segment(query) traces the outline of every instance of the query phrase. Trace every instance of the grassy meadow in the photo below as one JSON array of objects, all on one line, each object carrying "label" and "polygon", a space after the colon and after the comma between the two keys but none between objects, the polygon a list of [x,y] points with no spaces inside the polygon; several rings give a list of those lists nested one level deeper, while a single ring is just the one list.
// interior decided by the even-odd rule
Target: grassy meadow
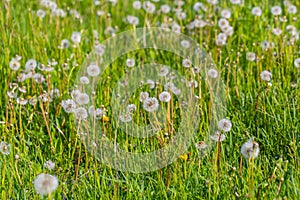
[{"label": "grassy meadow", "polygon": [[[300,145],[300,43],[298,30],[300,26],[300,1],[216,0],[177,0],[173,1],[163,0],[136,1],[128,0],[55,0],[1,0],[0,7],[0,199],[212,199],[300,199]],[[81,138],[82,134],[74,121],[79,118],[83,121],[91,114],[104,134],[100,137],[118,143],[118,148],[135,153],[145,153],[168,146],[178,130],[183,116],[187,122],[190,118],[181,113],[177,87],[169,87],[170,91],[152,79],[156,74],[141,76],[145,84],[135,83],[137,88],[129,99],[131,110],[119,117],[112,102],[113,89],[120,85],[119,79],[135,74],[134,68],[144,67],[148,63],[160,63],[178,71],[196,96],[199,110],[199,124],[189,129],[197,131],[191,145],[176,161],[165,167],[151,172],[135,173],[115,169],[97,159]],[[191,66],[180,56],[157,49],[141,49],[118,57],[102,72],[93,96],[89,97],[78,91],[98,74],[98,66],[91,66],[85,77],[80,80],[81,86],[76,80],[79,71],[94,52],[101,54],[102,42],[125,31],[143,28],[160,27],[187,35],[199,44],[215,64],[215,71],[211,71],[205,79],[197,71],[197,66]],[[224,100],[226,104],[226,121],[220,121],[215,125],[218,132],[207,141],[205,137],[210,133],[211,105],[211,96],[205,80],[218,77],[224,82]],[[149,138],[136,138],[128,135],[128,125],[120,129],[121,124],[134,123],[153,126],[161,123],[156,120],[166,118],[164,127]],[[153,115],[152,109],[157,109],[155,99],[159,104],[159,109],[166,110],[165,114]],[[141,92],[145,92],[154,99],[141,99]],[[158,98],[164,90],[171,100]],[[208,142],[215,145],[202,156]],[[87,110],[81,105],[94,105]],[[161,72],[166,81],[172,79]],[[122,79],[125,86],[127,81]]]}]

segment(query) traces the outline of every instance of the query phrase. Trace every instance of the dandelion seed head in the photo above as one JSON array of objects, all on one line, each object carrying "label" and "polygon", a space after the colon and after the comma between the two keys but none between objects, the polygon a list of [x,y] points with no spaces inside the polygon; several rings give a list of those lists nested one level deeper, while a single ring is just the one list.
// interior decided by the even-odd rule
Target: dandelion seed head
[{"label": "dandelion seed head", "polygon": [[211,78],[217,78],[218,76],[218,71],[215,69],[209,69],[208,72],[208,76]]},{"label": "dandelion seed head", "polygon": [[157,110],[159,106],[159,104],[158,100],[154,97],[150,97],[146,99],[145,99],[143,103],[143,108],[148,112],[153,112]]},{"label": "dandelion seed head", "polygon": [[59,184],[57,177],[47,174],[43,173],[37,176],[33,183],[36,191],[39,194],[43,195],[47,195],[55,191],[57,188]]},{"label": "dandelion seed head", "polygon": [[44,163],[44,167],[50,170],[53,170],[55,167],[55,163],[50,160],[49,160]]},{"label": "dandelion seed head", "polygon": [[262,80],[267,81],[271,81],[272,75],[272,73],[270,71],[266,70],[265,70],[261,72],[260,76]]},{"label": "dandelion seed head", "polygon": [[131,68],[135,66],[135,60],[132,58],[128,58],[126,61],[126,66]]},{"label": "dandelion seed head", "polygon": [[0,152],[4,155],[9,155],[10,153],[11,145],[9,143],[2,141],[0,144]]},{"label": "dandelion seed head", "polygon": [[14,59],[12,59],[9,64],[10,69],[11,69],[15,71],[19,70],[20,66],[21,66],[18,60]]},{"label": "dandelion seed head", "polygon": [[171,94],[169,92],[163,91],[163,92],[159,94],[159,100],[163,102],[169,102],[171,99]]},{"label": "dandelion seed head", "polygon": [[248,159],[252,159],[256,158],[259,154],[259,144],[253,141],[253,139],[250,139],[250,140],[243,144],[240,151],[241,153],[244,157],[244,158]]},{"label": "dandelion seed head", "polygon": [[100,74],[100,70],[99,66],[94,63],[90,64],[87,68],[87,74],[92,77],[95,77],[99,75]]},{"label": "dandelion seed head", "polygon": [[231,121],[225,118],[223,119],[221,119],[218,123],[218,127],[221,131],[228,132],[231,130],[232,126],[232,125]]}]

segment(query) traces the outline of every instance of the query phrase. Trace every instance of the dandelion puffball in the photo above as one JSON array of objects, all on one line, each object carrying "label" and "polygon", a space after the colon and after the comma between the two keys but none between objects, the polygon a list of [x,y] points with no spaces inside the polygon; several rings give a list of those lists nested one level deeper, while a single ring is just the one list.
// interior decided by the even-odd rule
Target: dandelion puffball
[{"label": "dandelion puffball", "polygon": [[247,142],[242,145],[241,149],[241,153],[246,159],[250,159],[255,158],[258,156],[259,152],[259,144],[253,141],[253,139],[248,140]]},{"label": "dandelion puffball", "polygon": [[156,109],[157,111],[157,109],[159,105],[158,100],[154,97],[149,97],[151,98],[146,98],[148,99],[144,100],[143,104],[143,108],[147,111],[150,112],[154,112]]},{"label": "dandelion puffball", "polygon": [[91,64],[87,67],[87,72],[89,76],[94,77],[99,75],[100,74],[100,70],[99,66],[93,63]]},{"label": "dandelion puffball", "polygon": [[37,176],[33,183],[36,191],[38,192],[36,193],[43,195],[47,195],[51,193],[56,190],[59,184],[58,179],[56,176],[53,176],[48,174],[42,173]]},{"label": "dandelion puffball", "polygon": [[266,70],[265,70],[261,72],[260,76],[262,80],[266,81],[270,81],[272,77],[272,73]]},{"label": "dandelion puffball", "polygon": [[223,119],[222,119],[218,122],[218,126],[221,131],[228,132],[231,130],[232,126],[232,125],[231,121],[225,118]]},{"label": "dandelion puffball", "polygon": [[0,144],[0,152],[4,155],[9,155],[10,153],[10,148],[11,148],[10,144],[7,143],[2,141]]}]

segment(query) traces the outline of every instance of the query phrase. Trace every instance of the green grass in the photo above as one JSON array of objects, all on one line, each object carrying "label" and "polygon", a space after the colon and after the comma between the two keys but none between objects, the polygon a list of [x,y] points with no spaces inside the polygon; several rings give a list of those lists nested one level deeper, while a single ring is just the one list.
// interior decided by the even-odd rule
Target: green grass
[{"label": "green grass", "polygon": [[[100,43],[110,37],[104,30],[109,26],[117,28],[116,33],[136,28],[123,22],[123,18],[128,15],[136,15],[140,21],[138,27],[155,26],[167,16],[184,26],[195,18],[196,14],[192,7],[196,1],[186,0],[183,8],[187,15],[186,20],[178,21],[174,13],[164,14],[147,14],[142,10],[132,10],[132,1],[118,1],[115,7],[106,1],[101,1],[101,6],[95,6],[93,1],[83,1],[57,0],[58,7],[66,11],[68,15],[64,18],[52,17],[49,9],[42,8],[37,1],[7,1],[3,0],[0,5],[0,122],[0,141],[11,143],[11,152],[7,156],[0,154],[0,199],[40,199],[32,183],[39,173],[49,173],[58,177],[60,186],[48,198],[65,199],[300,199],[300,163],[299,158],[300,116],[299,83],[300,69],[294,67],[293,61],[300,56],[299,41],[289,46],[283,39],[287,32],[285,28],[290,24],[299,29],[300,13],[292,15],[284,10],[282,16],[286,15],[288,22],[276,21],[269,11],[273,5],[283,5],[269,1],[260,1],[248,0],[243,6],[233,5],[228,1],[220,1],[219,8],[228,8],[233,12],[229,21],[235,32],[229,37],[225,46],[219,47],[215,45],[215,38],[221,31],[217,24],[220,14],[213,11],[213,6],[206,4],[208,11],[199,13],[214,25],[190,32],[186,29],[181,30],[200,44],[212,57],[226,86],[227,118],[231,120],[233,125],[232,130],[226,134],[226,139],[221,143],[220,152],[216,147],[201,159],[193,144],[187,149],[190,154],[188,160],[180,159],[168,166],[157,171],[140,174],[118,171],[99,162],[86,148],[79,136],[73,121],[73,116],[66,113],[61,106],[61,101],[69,98],[78,70],[85,60],[87,54],[92,52],[96,40],[93,36],[93,30],[98,30]],[[106,77],[98,85],[97,91],[98,97],[95,103],[99,108],[102,104],[107,110],[108,122],[99,122],[107,137],[112,141],[118,132],[117,140],[122,148],[129,149],[136,143],[136,152],[148,152],[168,144],[161,131],[153,138],[141,139],[128,137],[124,131],[118,130],[110,105],[112,89],[122,75],[126,74],[125,61],[127,57],[134,57],[137,63],[152,60],[169,65],[183,73],[180,58],[161,51],[144,51],[140,50],[118,58],[105,73]],[[38,102],[35,106],[17,104],[16,99],[8,99],[9,83],[15,82],[18,75],[25,67],[26,61],[32,58],[46,65],[49,59],[55,59],[58,63],[52,72],[44,74],[48,82],[40,85],[31,80],[27,80],[18,85],[26,87],[27,93],[23,97],[36,96],[49,91],[54,87],[59,89],[61,94],[59,98],[47,103]],[[200,121],[195,142],[203,140],[208,131],[209,113],[210,115],[209,93],[204,81],[199,80],[199,87],[194,91],[199,97]],[[245,160],[240,153],[240,147],[253,136],[260,147],[260,155],[254,160]],[[74,31],[82,33],[82,40],[77,48],[71,47],[67,49],[57,49],[62,39],[69,39]],[[17,54],[22,56],[21,69],[16,72],[9,69],[9,62]],[[272,87],[260,78],[260,74],[264,69],[272,72]],[[259,44],[265,40],[275,43],[275,47],[264,52]],[[252,6],[260,6],[264,12],[260,18],[251,15]],[[260,59],[257,63],[246,60],[246,52],[255,52]],[[55,169],[50,171],[43,166],[48,159],[55,162]],[[178,128],[181,115],[174,110],[174,130]],[[78,20],[69,14],[68,9],[75,9],[82,15]],[[146,112],[142,112],[133,119],[141,124],[146,116]],[[277,36],[271,33],[273,27],[280,27],[283,31],[283,35]],[[41,8],[46,11],[46,15],[42,20],[36,16],[36,11]],[[139,90],[131,100],[138,105]],[[111,15],[97,16],[97,10],[102,10]],[[300,10],[300,2],[294,0],[293,4]],[[158,88],[153,94],[160,92],[163,88]],[[162,2],[155,3],[157,9]],[[291,86],[292,81],[296,83],[296,87]],[[171,1],[165,2],[173,6]]]}]

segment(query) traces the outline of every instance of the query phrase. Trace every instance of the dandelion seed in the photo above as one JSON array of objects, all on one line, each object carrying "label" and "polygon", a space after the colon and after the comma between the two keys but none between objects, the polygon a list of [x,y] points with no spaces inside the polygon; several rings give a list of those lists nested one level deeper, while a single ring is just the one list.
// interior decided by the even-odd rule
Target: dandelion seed
[{"label": "dandelion seed", "polygon": [[84,105],[89,103],[89,96],[85,93],[80,93],[80,94],[76,96],[76,102],[80,105]]},{"label": "dandelion seed", "polygon": [[271,13],[276,16],[283,14],[282,13],[282,8],[279,6],[273,6],[271,9]]},{"label": "dandelion seed", "polygon": [[132,58],[128,58],[126,61],[126,66],[131,68],[135,66],[135,60]]},{"label": "dandelion seed", "polygon": [[176,15],[177,19],[182,20],[184,20],[186,17],[186,13],[181,11],[180,12],[176,12]]},{"label": "dandelion seed", "polygon": [[160,93],[159,96],[159,100],[163,102],[169,102],[171,100],[171,96],[169,92],[163,91],[165,92]]},{"label": "dandelion seed", "polygon": [[225,118],[223,119],[222,119],[218,122],[218,126],[221,131],[228,132],[231,130],[232,126],[232,125],[231,121]]},{"label": "dandelion seed", "polygon": [[3,142],[3,140],[0,144],[0,152],[4,155],[9,155],[10,153],[11,145],[6,142]]},{"label": "dandelion seed", "polygon": [[262,80],[266,81],[270,81],[272,77],[272,73],[269,71],[265,70],[261,72],[260,76]]},{"label": "dandelion seed", "polygon": [[87,68],[87,74],[92,77],[95,77],[99,75],[100,74],[100,70],[99,66],[94,63],[90,64]]},{"label": "dandelion seed", "polygon": [[148,97],[149,99],[149,93],[147,92],[141,92],[140,95],[140,102],[144,102]]},{"label": "dandelion seed", "polygon": [[208,76],[212,78],[217,78],[218,76],[218,71],[215,69],[209,69],[208,72]]},{"label": "dandelion seed", "polygon": [[47,174],[43,173],[37,176],[33,183],[36,191],[38,192],[36,193],[43,195],[47,195],[55,191],[57,188],[59,184],[57,177]]},{"label": "dandelion seed", "polygon": [[246,55],[246,59],[250,61],[255,61],[256,59],[256,54],[252,52],[247,52]]},{"label": "dandelion seed", "polygon": [[20,64],[16,59],[12,59],[9,64],[10,69],[15,70],[13,71],[17,71],[20,67],[21,65]]},{"label": "dandelion seed", "polygon": [[220,132],[217,131],[214,136],[213,134],[212,136],[211,134],[210,139],[216,142],[221,142],[225,140],[226,136],[225,135],[220,133]]},{"label": "dandelion seed", "polygon": [[65,112],[70,113],[74,112],[76,108],[76,102],[75,104],[74,100],[70,99],[66,100],[63,100],[62,103],[61,102],[63,109],[64,107]]},{"label": "dandelion seed", "polygon": [[262,15],[262,11],[260,7],[253,7],[251,13],[252,11],[252,15],[257,16],[261,16]]},{"label": "dandelion seed", "polygon": [[240,153],[245,157],[243,158],[249,159],[253,159],[257,157],[259,153],[259,144],[253,141],[253,139],[252,138],[247,141],[247,142],[242,145]]},{"label": "dandelion seed", "polygon": [[44,167],[50,170],[53,170],[55,167],[55,163],[50,160],[49,160],[44,163]]},{"label": "dandelion seed", "polygon": [[71,36],[71,40],[76,44],[79,44],[81,41],[81,34],[78,32],[73,32]]},{"label": "dandelion seed", "polygon": [[143,108],[147,111],[149,112],[153,112],[158,109],[159,105],[158,100],[154,97],[149,97],[151,98],[146,98],[148,99],[144,100],[143,104]]}]

